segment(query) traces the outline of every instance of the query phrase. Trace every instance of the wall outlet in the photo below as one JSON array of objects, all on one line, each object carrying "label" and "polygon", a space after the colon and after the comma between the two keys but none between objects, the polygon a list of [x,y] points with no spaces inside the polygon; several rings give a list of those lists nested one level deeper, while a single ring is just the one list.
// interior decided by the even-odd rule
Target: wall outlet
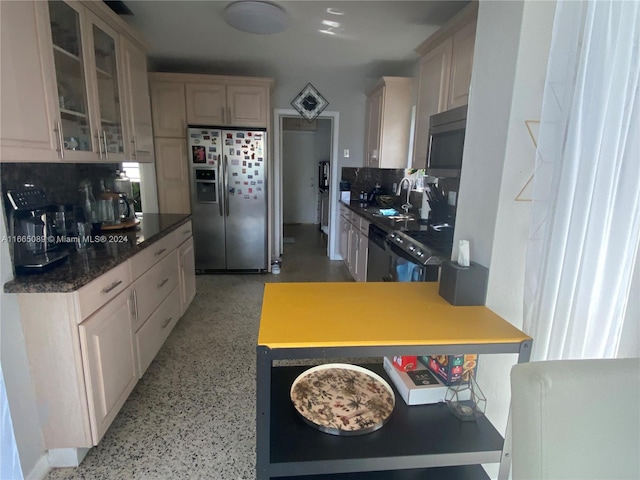
[{"label": "wall outlet", "polygon": [[457,192],[453,191],[449,191],[448,194],[448,204],[452,206],[455,206],[456,204],[457,196]]},{"label": "wall outlet", "polygon": [[392,189],[394,193],[394,195],[397,190],[397,183],[394,182],[392,185]]},{"label": "wall outlet", "polygon": [[349,149],[344,149],[344,150],[343,154],[344,158],[349,158],[350,154],[350,153]]}]

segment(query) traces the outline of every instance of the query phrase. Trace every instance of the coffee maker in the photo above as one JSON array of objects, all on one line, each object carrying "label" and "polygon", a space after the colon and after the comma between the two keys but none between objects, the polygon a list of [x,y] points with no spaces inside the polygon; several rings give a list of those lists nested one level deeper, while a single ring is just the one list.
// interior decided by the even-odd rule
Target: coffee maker
[{"label": "coffee maker", "polygon": [[22,190],[13,190],[6,193],[12,208],[9,214],[9,235],[13,245],[13,257],[16,274],[29,273],[39,273],[49,269],[63,262],[68,256],[68,252],[56,242],[57,233],[52,219],[55,209],[49,202],[45,194],[41,189],[33,188],[29,188]]}]

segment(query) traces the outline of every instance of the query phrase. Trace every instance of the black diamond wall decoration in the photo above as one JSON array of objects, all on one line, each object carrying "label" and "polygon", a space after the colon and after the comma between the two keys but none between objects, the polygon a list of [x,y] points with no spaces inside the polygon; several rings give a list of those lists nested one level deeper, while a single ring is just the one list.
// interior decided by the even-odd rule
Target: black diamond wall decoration
[{"label": "black diamond wall decoration", "polygon": [[322,96],[312,84],[308,83],[298,95],[294,99],[291,104],[310,124],[329,104],[326,99]]}]

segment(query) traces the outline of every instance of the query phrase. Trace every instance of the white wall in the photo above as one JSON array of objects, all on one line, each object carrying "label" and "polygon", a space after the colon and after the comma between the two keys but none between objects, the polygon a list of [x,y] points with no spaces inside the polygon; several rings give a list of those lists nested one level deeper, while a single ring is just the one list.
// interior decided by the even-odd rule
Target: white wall
[{"label": "white wall", "polygon": [[[529,224],[530,202],[516,201],[518,194],[534,171],[535,149],[524,120],[539,120],[556,2],[508,2],[481,0],[479,11],[467,131],[456,223],[455,245],[459,239],[470,239],[472,260],[489,267],[490,273],[486,305],[518,328],[523,326],[524,273]],[[501,432],[505,432],[510,399],[509,369],[516,360],[516,355],[486,355],[479,361],[478,382],[487,397],[487,416]],[[487,469],[494,477],[497,471],[494,465]]]},{"label": "white wall", "polygon": [[[0,361],[4,377],[16,444],[18,448],[21,466],[26,479],[36,468],[45,452],[41,429],[39,424],[37,407],[34,390],[30,375],[25,343],[18,304],[15,295],[0,292]],[[10,254],[7,242],[0,242],[0,286],[13,278]],[[4,214],[0,212],[0,234],[4,235],[6,231]]]}]

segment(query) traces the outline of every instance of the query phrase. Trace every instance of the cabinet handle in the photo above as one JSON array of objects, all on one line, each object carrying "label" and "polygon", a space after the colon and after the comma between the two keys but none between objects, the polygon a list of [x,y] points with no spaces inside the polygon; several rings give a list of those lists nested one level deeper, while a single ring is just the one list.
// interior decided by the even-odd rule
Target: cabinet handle
[{"label": "cabinet handle", "polygon": [[162,288],[169,280],[169,278],[165,278],[162,282],[160,282],[157,286],[158,289]]},{"label": "cabinet handle", "polygon": [[187,235],[191,234],[191,229],[187,229],[183,231],[183,235]]},{"label": "cabinet handle", "polygon": [[230,107],[227,108],[228,114],[228,122],[231,123],[232,118],[231,109]]},{"label": "cabinet handle", "polygon": [[133,144],[133,149],[132,156],[133,158],[137,158],[137,146],[136,137],[134,136],[133,135],[131,143]]},{"label": "cabinet handle", "polygon": [[159,251],[155,252],[155,256],[158,256],[165,252],[167,249],[165,248],[160,249]]},{"label": "cabinet handle", "polygon": [[131,295],[132,304],[133,308],[132,314],[134,317],[134,321],[137,322],[138,320],[138,311],[137,298],[137,294],[136,290],[132,290]]},{"label": "cabinet handle", "polygon": [[56,121],[55,124],[54,132],[56,132],[57,136],[57,140],[59,148],[56,150],[59,152],[61,160],[62,159],[64,159],[64,143],[62,130],[61,125],[59,121]]},{"label": "cabinet handle", "polygon": [[99,152],[99,158],[102,159],[103,159],[103,152],[102,143],[99,132],[98,132],[95,137],[97,140]]},{"label": "cabinet handle", "polygon": [[165,320],[161,326],[162,329],[166,328],[172,320],[172,317],[169,317],[169,318]]},{"label": "cabinet handle", "polygon": [[124,282],[121,280],[117,280],[107,287],[103,288],[101,292],[102,294],[106,294],[110,292],[118,286]]},{"label": "cabinet handle", "polygon": [[103,130],[103,143],[104,145],[105,159],[109,160],[108,159],[108,152],[107,141],[106,132],[107,131]]}]

